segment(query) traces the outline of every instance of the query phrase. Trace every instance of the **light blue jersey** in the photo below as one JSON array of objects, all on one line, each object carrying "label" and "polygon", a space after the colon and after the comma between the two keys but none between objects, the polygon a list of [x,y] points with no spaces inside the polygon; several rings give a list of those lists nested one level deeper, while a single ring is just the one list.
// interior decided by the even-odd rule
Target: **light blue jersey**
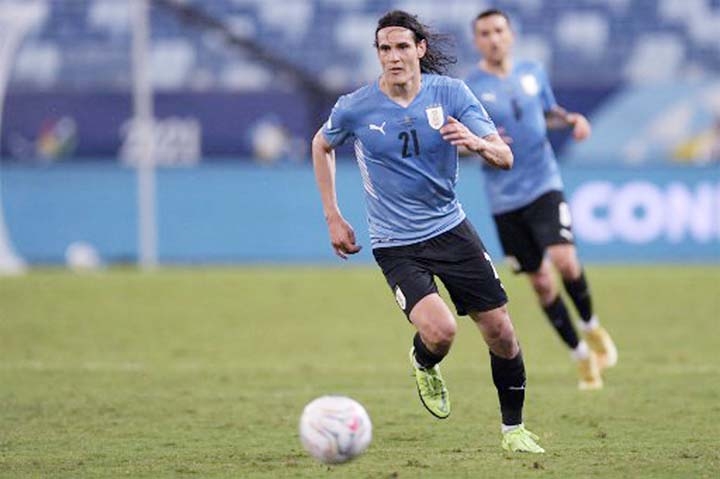
[{"label": "light blue jersey", "polygon": [[465,215],[455,193],[458,171],[458,149],[443,140],[439,130],[446,122],[448,116],[453,116],[467,126],[472,132],[482,137],[497,131],[477,99],[462,81],[439,75],[423,74],[420,91],[408,107],[400,106],[381,91],[378,81],[339,98],[323,130],[326,139],[334,148],[352,137],[364,188],[370,235],[373,248],[407,245],[423,241],[448,231],[463,221]]},{"label": "light blue jersey", "polygon": [[512,170],[506,171],[483,168],[486,189],[493,214],[499,214],[518,209],[530,203],[543,194],[552,190],[562,190],[563,185],[555,155],[547,137],[545,113],[557,105],[555,98],[543,68],[535,62],[517,62],[508,78],[504,78],[476,69],[465,81],[486,108],[498,129],[504,128],[504,134],[512,139],[510,146],[514,155],[514,164]]}]

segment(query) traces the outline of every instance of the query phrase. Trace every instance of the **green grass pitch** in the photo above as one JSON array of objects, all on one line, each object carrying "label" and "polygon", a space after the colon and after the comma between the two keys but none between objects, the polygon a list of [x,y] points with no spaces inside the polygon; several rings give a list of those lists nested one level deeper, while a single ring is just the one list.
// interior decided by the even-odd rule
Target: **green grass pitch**
[{"label": "green grass pitch", "polygon": [[[453,413],[447,421],[434,420],[419,404],[406,360],[412,333],[378,271],[371,267],[306,268],[170,269],[148,274],[122,270],[83,275],[41,270],[20,278],[0,278],[0,478],[168,477],[317,478],[645,477],[720,478],[720,368],[718,357],[720,318],[720,269],[716,267],[590,267],[588,271],[599,315],[615,337],[621,355],[618,367],[606,373],[606,388],[598,392],[577,392],[574,366],[535,303],[525,279],[501,273],[511,297],[510,309],[524,349],[529,379],[525,424],[539,435],[548,453],[542,456],[506,455],[499,447],[499,413],[486,350],[473,323],[461,317],[457,342],[442,367],[453,399]],[[374,421],[374,439],[367,453],[353,463],[331,468],[315,463],[300,448],[297,431],[298,414],[310,399],[328,393],[348,394],[365,405]]]}]

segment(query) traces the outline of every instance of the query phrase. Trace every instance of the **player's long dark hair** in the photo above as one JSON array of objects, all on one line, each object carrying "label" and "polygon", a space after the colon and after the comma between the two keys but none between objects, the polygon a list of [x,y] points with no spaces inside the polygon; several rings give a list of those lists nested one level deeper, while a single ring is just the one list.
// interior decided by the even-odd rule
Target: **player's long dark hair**
[{"label": "player's long dark hair", "polygon": [[424,57],[420,59],[421,72],[428,73],[445,74],[449,66],[456,63],[456,58],[445,51],[453,44],[450,36],[435,32],[426,25],[420,22],[416,16],[400,10],[395,10],[387,13],[379,19],[375,34],[375,41],[374,46],[378,48],[377,37],[378,31],[384,28],[395,26],[405,28],[413,32],[416,44],[424,39],[427,45],[427,49]]}]

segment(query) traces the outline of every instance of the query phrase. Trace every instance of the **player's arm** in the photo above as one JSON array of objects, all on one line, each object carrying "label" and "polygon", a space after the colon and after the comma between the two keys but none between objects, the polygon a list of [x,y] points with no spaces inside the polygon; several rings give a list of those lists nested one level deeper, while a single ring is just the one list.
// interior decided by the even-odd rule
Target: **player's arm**
[{"label": "player's arm", "polygon": [[546,122],[548,129],[558,129],[573,128],[573,136],[576,140],[581,141],[587,139],[591,133],[591,127],[589,122],[585,116],[579,113],[573,112],[569,112],[557,104],[545,113]]},{"label": "player's arm", "polygon": [[312,142],[312,150],[313,166],[317,185],[320,193],[324,215],[327,225],[332,246],[336,254],[343,259],[347,259],[347,254],[355,254],[361,250],[361,246],[357,245],[353,228],[343,217],[338,206],[335,181],[335,152],[324,136],[321,128],[316,134]]},{"label": "player's arm", "polygon": [[502,169],[507,170],[511,168],[513,164],[513,154],[509,147],[497,133],[492,133],[486,136],[480,137],[471,132],[465,125],[450,115],[447,122],[440,130],[444,140],[459,148],[464,148],[471,152],[479,154],[489,165]]},{"label": "player's arm", "polygon": [[590,136],[591,130],[590,124],[586,117],[579,113],[566,111],[566,109],[558,105],[548,77],[544,69],[538,64],[536,77],[540,83],[540,89],[539,98],[542,104],[548,129],[559,129],[572,128],[574,138],[579,141],[585,140]]}]

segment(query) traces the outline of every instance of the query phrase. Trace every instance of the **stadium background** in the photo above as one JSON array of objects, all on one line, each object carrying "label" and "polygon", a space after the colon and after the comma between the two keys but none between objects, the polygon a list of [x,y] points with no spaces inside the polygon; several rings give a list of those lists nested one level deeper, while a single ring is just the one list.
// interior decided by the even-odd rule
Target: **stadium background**
[{"label": "stadium background", "polygon": [[[481,477],[546,478],[589,477],[717,478],[720,467],[716,421],[720,408],[717,332],[720,303],[720,3],[716,0],[441,1],[305,0],[150,0],[150,42],[143,47],[141,2],[118,0],[0,0],[0,290],[0,478],[134,477],[352,478]],[[420,406],[408,371],[407,350],[412,333],[369,254],[359,173],[348,148],[340,152],[338,174],[340,202],[366,249],[346,263],[335,258],[329,246],[308,155],[309,140],[337,97],[379,74],[371,42],[376,18],[389,8],[406,8],[455,38],[459,62],[452,73],[462,76],[474,63],[469,24],[479,10],[492,5],[508,9],[519,32],[517,54],[544,62],[561,103],[591,116],[594,138],[579,146],[553,133],[573,209],[577,236],[599,315],[619,345],[620,364],[605,373],[605,388],[593,395],[577,391],[576,367],[543,316],[527,280],[499,267],[528,368],[527,421],[549,453],[541,457],[507,456],[499,450],[498,406],[484,346],[472,322],[459,319],[457,338],[442,367],[453,397],[453,418],[437,422]],[[360,400],[373,419],[373,442],[364,458],[334,469],[317,464],[303,451],[297,436],[297,417],[311,399],[332,392]],[[500,257],[476,163],[462,163],[459,197],[496,258]],[[147,77],[152,80],[155,127],[148,125]],[[80,275],[62,268],[67,256]]]},{"label": "stadium background", "polygon": [[[158,0],[150,3],[150,46],[146,54],[154,93],[158,255],[161,263],[276,262],[332,262],[309,163],[309,140],[338,96],[378,76],[378,66],[371,43],[377,16],[390,8],[408,8],[454,39],[458,62],[451,73],[463,77],[476,62],[468,21],[490,2],[444,1],[340,1]],[[560,103],[589,116],[595,127],[591,141],[574,145],[563,132],[552,135],[563,166],[582,254],[590,261],[716,261],[720,260],[720,6],[715,0],[585,0],[571,3],[541,0],[493,2],[510,13],[519,36],[515,55],[545,63]],[[133,262],[139,257],[136,166],[142,151],[142,136],[133,121],[133,15],[129,3],[111,0],[23,1],[36,20],[5,67],[10,67],[0,139],[2,202],[9,244],[30,264],[62,263],[71,244],[88,244],[106,263]],[[487,211],[477,166],[465,161],[461,175],[461,199],[497,257],[499,251]],[[359,178],[349,149],[344,149],[338,174],[341,204],[367,246]],[[18,4],[3,1],[6,23]],[[357,260],[371,261],[367,248]]]}]

